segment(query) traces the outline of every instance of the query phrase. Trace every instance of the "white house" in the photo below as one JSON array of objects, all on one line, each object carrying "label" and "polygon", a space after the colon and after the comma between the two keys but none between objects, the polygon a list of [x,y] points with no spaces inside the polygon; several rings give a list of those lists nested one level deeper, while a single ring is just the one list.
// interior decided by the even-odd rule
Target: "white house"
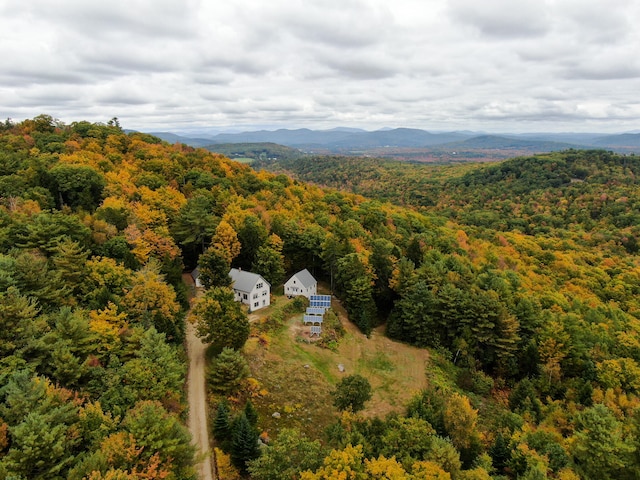
[{"label": "white house", "polygon": [[270,284],[260,275],[234,268],[232,268],[229,274],[232,280],[235,301],[239,301],[249,306],[251,312],[270,305]]},{"label": "white house", "polygon": [[286,296],[290,297],[302,295],[308,298],[317,293],[317,282],[307,269],[305,269],[293,275],[284,285],[284,292]]}]

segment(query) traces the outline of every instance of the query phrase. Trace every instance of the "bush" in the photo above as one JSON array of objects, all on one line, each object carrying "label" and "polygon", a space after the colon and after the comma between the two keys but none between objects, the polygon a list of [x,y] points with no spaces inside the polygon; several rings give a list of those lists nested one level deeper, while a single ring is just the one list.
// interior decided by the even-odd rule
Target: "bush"
[{"label": "bush", "polygon": [[495,385],[493,379],[481,371],[464,369],[460,371],[457,377],[457,383],[460,388],[484,396],[488,395]]}]

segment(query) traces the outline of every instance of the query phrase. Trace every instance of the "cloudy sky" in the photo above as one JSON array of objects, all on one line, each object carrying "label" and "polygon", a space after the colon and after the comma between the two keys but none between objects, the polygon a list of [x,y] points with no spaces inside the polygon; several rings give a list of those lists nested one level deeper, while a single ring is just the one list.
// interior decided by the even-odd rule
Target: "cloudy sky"
[{"label": "cloudy sky", "polygon": [[411,127],[433,130],[538,131],[583,131],[616,132],[640,129],[640,0],[335,0],[0,0],[0,117],[21,120],[45,112],[66,123],[81,120],[105,122],[116,115],[123,127],[152,131],[231,126],[254,128]]}]

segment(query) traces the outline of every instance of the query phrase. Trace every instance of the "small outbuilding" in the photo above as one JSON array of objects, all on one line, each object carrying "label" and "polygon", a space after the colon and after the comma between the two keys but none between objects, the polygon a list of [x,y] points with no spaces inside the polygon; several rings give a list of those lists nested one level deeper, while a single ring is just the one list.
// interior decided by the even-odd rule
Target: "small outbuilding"
[{"label": "small outbuilding", "polygon": [[234,299],[247,305],[250,311],[254,311],[270,305],[270,285],[261,275],[239,269],[232,268],[229,274],[232,281],[232,288],[234,292]]},{"label": "small outbuilding", "polygon": [[307,269],[298,272],[291,277],[284,285],[284,293],[288,298],[301,295],[308,298],[312,295],[317,295],[317,281],[310,273]]},{"label": "small outbuilding", "polygon": [[194,281],[196,287],[202,287],[204,286],[201,281],[200,278],[200,274],[199,267],[197,267],[191,272],[191,276]]}]

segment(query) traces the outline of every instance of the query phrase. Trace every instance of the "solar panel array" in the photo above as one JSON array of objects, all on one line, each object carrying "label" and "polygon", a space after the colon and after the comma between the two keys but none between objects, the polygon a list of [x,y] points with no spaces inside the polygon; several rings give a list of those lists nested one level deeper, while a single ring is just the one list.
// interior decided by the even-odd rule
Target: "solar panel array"
[{"label": "solar panel array", "polygon": [[311,295],[310,298],[310,306],[313,307],[317,307],[330,308],[331,306],[331,296],[329,295]]},{"label": "solar panel array", "polygon": [[312,295],[309,297],[311,301],[316,300],[320,300],[327,301],[331,301],[331,295]]},{"label": "solar panel array", "polygon": [[310,323],[314,324],[317,323],[322,324],[323,320],[323,316],[319,315],[308,315],[304,314],[304,320],[303,320],[305,324]]},{"label": "solar panel array", "polygon": [[311,336],[315,335],[320,336],[322,328],[321,326],[323,322],[323,316],[327,309],[331,308],[331,295],[312,295],[309,297],[310,305],[306,310],[306,313],[303,318],[304,324],[311,324],[310,335]]},{"label": "solar panel array", "polygon": [[326,310],[324,307],[308,307],[306,310],[306,314],[313,315],[324,315],[324,314]]}]

